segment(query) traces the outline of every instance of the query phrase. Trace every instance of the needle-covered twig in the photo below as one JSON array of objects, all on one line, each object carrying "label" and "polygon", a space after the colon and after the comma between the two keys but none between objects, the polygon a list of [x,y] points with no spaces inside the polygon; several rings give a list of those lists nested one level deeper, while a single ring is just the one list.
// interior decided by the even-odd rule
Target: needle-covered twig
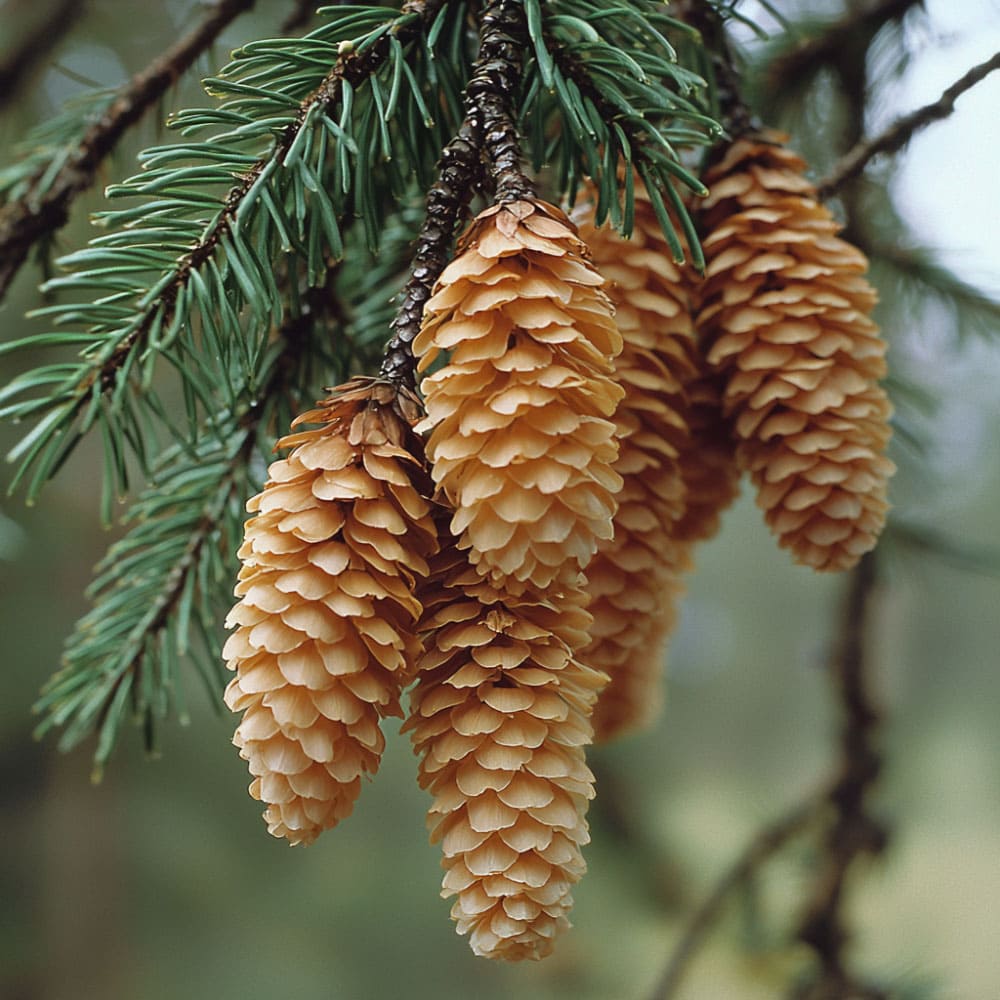
[{"label": "needle-covered twig", "polygon": [[214,42],[228,25],[253,6],[254,0],[217,0],[203,20],[189,33],[130,81],[96,123],[88,130],[55,179],[38,198],[35,188],[44,175],[42,170],[25,194],[0,210],[0,299],[4,295],[34,245],[50,236],[65,224],[73,198],[92,185],[100,166],[129,128],[137,122]]}]

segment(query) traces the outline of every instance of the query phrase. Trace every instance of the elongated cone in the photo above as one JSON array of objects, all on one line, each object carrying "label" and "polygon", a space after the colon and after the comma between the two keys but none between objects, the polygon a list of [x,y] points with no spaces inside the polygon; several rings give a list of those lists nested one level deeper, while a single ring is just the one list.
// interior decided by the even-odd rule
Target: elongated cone
[{"label": "elongated cone", "polygon": [[775,142],[745,139],[736,141],[705,179],[712,192],[704,204],[706,280],[697,326],[710,345],[708,359],[725,380],[724,403],[739,441],[738,461],[752,476],[768,525],[797,561],[823,571],[847,569],[875,544],[885,518],[887,483],[894,467],[884,454],[890,435],[890,403],[877,381],[885,374],[885,344],[869,315],[877,297],[863,275],[868,263],[861,252],[837,236],[838,225],[803,175],[804,161]]},{"label": "elongated cone", "polygon": [[228,667],[237,672],[224,694],[229,709],[244,713],[233,740],[252,773],[251,796],[268,804],[264,816],[270,832],[295,844],[307,843],[351,813],[363,776],[376,771],[385,742],[378,723],[385,716],[402,714],[398,697],[414,668],[418,646],[414,627],[422,609],[412,594],[414,580],[428,573],[427,557],[436,550],[436,533],[426,497],[431,485],[422,465],[420,443],[410,427],[420,409],[416,397],[385,382],[355,378],[294,422],[321,425],[286,436],[277,447],[293,449],[287,458],[272,463],[264,490],[246,505],[255,516],[247,522],[236,595],[240,598],[226,622],[236,628],[223,649]]},{"label": "elongated cone", "polygon": [[571,223],[560,210],[541,202],[517,201],[482,212],[462,241],[460,253],[443,274],[425,310],[423,327],[414,345],[424,371],[444,352],[448,361],[422,383],[429,415],[421,428],[429,430],[428,449],[436,482],[455,511],[451,527],[474,565],[509,595],[533,588],[572,588],[601,540],[610,537],[620,476],[611,468],[618,454],[612,417],[623,392],[610,375],[622,344],[603,285]]},{"label": "elongated cone", "polygon": [[585,662],[609,674],[610,680],[594,711],[595,737],[603,741],[648,724],[660,710],[666,639],[676,618],[676,602],[683,592],[682,575],[691,565],[689,543],[676,540],[676,528],[688,507],[681,457],[691,452],[688,387],[698,376],[691,310],[695,277],[674,262],[644,187],[636,185],[634,233],[626,241],[610,226],[594,228],[592,199],[574,213],[597,268],[608,281],[607,292],[614,305],[624,348],[616,363],[616,377],[626,392],[614,416],[621,450],[614,468],[623,478],[612,538],[602,539],[587,572],[588,609],[594,618],[590,642],[580,655]]},{"label": "elongated cone", "polygon": [[580,849],[589,839],[585,815],[594,780],[584,761],[584,746],[592,740],[589,712],[605,677],[576,660],[572,651],[585,643],[588,620],[581,591],[563,594],[557,605],[528,594],[511,598],[481,579],[454,544],[443,545],[427,585],[419,593],[426,609],[420,626],[426,643],[405,729],[409,731],[420,762],[420,783],[435,796],[429,815],[433,841],[441,841],[445,872],[442,896],[456,896],[451,915],[477,955],[512,960],[545,957],[552,949],[555,936],[568,925],[572,887],[586,870]]}]

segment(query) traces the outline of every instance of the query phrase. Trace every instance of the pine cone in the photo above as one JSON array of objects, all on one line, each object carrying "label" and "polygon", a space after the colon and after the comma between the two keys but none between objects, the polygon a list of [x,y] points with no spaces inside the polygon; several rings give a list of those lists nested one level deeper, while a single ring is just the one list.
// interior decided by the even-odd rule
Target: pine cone
[{"label": "pine cone", "polygon": [[885,518],[887,483],[894,467],[884,454],[890,435],[890,403],[877,381],[885,374],[885,345],[869,315],[877,297],[863,275],[868,263],[861,252],[836,236],[839,227],[802,174],[806,166],[800,158],[773,142],[742,139],[733,144],[722,161],[705,178],[712,192],[704,204],[706,279],[697,326],[709,345],[708,360],[725,379],[724,405],[738,439],[738,462],[752,475],[768,525],[797,561],[820,570],[847,569],[874,546]]},{"label": "pine cone", "polygon": [[564,595],[558,608],[539,598],[504,596],[475,572],[453,543],[432,561],[433,575],[419,593],[426,609],[421,624],[425,647],[406,725],[420,760],[420,783],[435,796],[429,815],[432,841],[442,842],[444,875],[442,896],[457,896],[451,912],[461,934],[469,934],[471,947],[478,956],[518,960],[549,955],[556,935],[568,925],[572,888],[586,870],[580,849],[589,839],[585,817],[588,800],[593,796],[593,778],[584,761],[584,746],[591,741],[590,713],[597,691],[607,678],[575,660],[573,650],[585,643],[588,620],[580,591]]},{"label": "pine cone", "polygon": [[618,454],[611,417],[623,392],[610,376],[622,344],[602,282],[564,213],[541,202],[516,201],[482,212],[463,239],[461,252],[445,271],[425,309],[423,327],[414,345],[425,371],[443,351],[448,361],[422,383],[429,414],[421,429],[429,430],[428,450],[436,482],[455,511],[451,527],[474,565],[509,595],[533,588],[572,588],[601,540],[609,538],[620,477],[611,468]]},{"label": "pine cone", "polygon": [[681,458],[690,452],[687,387],[698,375],[691,311],[694,278],[673,262],[656,215],[643,187],[637,184],[632,238],[625,240],[609,226],[593,227],[593,202],[577,210],[583,237],[608,286],[624,348],[616,363],[616,377],[626,392],[614,416],[621,450],[614,468],[623,478],[612,539],[602,540],[587,570],[588,609],[594,617],[590,643],[580,654],[585,662],[609,674],[610,682],[593,713],[596,739],[607,740],[649,723],[659,710],[665,643],[676,616],[675,603],[683,592],[681,576],[691,565],[688,543],[675,540],[676,527],[688,507]]},{"label": "pine cone", "polygon": [[416,397],[385,382],[359,378],[348,383],[293,424],[318,423],[322,426],[286,436],[277,446],[294,450],[271,465],[265,489],[246,506],[257,515],[247,522],[236,595],[241,598],[227,619],[227,627],[237,626],[222,652],[236,675],[224,694],[229,709],[245,713],[233,739],[254,775],[250,795],[269,804],[264,814],[270,832],[295,844],[310,842],[349,814],[360,791],[361,776],[376,771],[384,745],[379,719],[400,713],[399,693],[412,674],[418,647],[414,627],[422,609],[412,594],[415,579],[428,573],[427,558],[436,549],[436,532],[427,499],[431,484],[423,468],[420,442],[410,428],[420,409]]}]

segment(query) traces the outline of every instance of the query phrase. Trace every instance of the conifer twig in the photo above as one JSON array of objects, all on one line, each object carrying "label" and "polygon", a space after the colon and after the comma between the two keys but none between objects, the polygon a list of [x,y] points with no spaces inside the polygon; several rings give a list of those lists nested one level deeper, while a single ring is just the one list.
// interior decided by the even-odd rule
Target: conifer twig
[{"label": "conifer twig", "polygon": [[737,64],[735,54],[727,36],[725,26],[718,10],[705,0],[676,0],[672,5],[678,17],[691,27],[697,30],[710,57],[712,73],[714,77],[720,120],[732,139],[756,130],[757,124],[750,109],[741,96],[741,74]]},{"label": "conifer twig", "polygon": [[726,869],[688,921],[656,985],[649,995],[649,1000],[671,1000],[675,997],[691,961],[702,946],[723,912],[729,897],[742,886],[772,857],[814,820],[824,800],[822,795],[816,794],[808,798],[757,831],[732,864]]},{"label": "conifer twig", "polygon": [[[134,561],[137,551],[145,550],[145,582],[157,581],[141,600],[121,605],[120,594],[136,582],[120,575],[111,582],[97,582],[93,609],[82,619],[67,650],[63,668],[51,677],[34,709],[46,715],[35,733],[40,737],[55,724],[65,727],[60,747],[67,750],[92,730],[100,734],[93,775],[96,782],[114,745],[119,720],[111,716],[121,699],[123,684],[131,688],[137,710],[145,715],[147,750],[153,750],[153,716],[160,701],[146,691],[148,684],[136,684],[144,672],[154,671],[153,684],[166,684],[169,671],[161,665],[157,671],[149,663],[164,659],[162,639],[195,588],[202,591],[198,599],[211,609],[211,596],[202,589],[211,581],[202,564],[226,536],[225,521],[234,504],[242,504],[249,462],[259,445],[265,419],[273,411],[261,402],[252,402],[233,416],[233,437],[228,446],[229,454],[187,530],[183,547],[166,546],[170,562],[160,570],[153,541],[157,521],[176,521],[182,498],[165,507],[161,501],[149,511],[141,510],[150,495],[156,498],[159,488],[153,485],[131,514],[131,532],[114,545],[99,568],[100,574],[117,555]],[[307,290],[301,312],[287,319],[275,333],[278,348],[266,381],[253,395],[264,402],[295,386],[294,377],[307,340],[320,317],[340,318],[340,303],[332,290],[333,271],[325,287]],[[112,652],[101,648],[103,636],[95,634],[94,617],[98,617],[106,630],[122,620],[128,627],[117,635]],[[99,665],[92,683],[80,687],[81,676],[94,670]]]},{"label": "conifer twig", "polygon": [[199,56],[209,48],[228,25],[253,6],[255,0],[217,0],[203,20],[188,34],[138,74],[123,88],[107,110],[87,131],[55,179],[39,198],[34,188],[46,171],[40,170],[26,193],[0,210],[0,300],[5,293],[34,245],[49,237],[66,223],[73,198],[92,185],[100,165],[113,150],[128,128],[137,123]]},{"label": "conifer twig", "polygon": [[84,5],[78,0],[58,0],[51,11],[47,13],[21,41],[20,45],[0,64],[0,108],[9,103],[17,96],[23,78],[42,57],[56,46],[81,13]]},{"label": "conifer twig", "polygon": [[483,156],[496,190],[495,201],[502,202],[532,196],[533,188],[520,166],[520,144],[512,114],[512,101],[518,87],[521,57],[527,34],[522,5],[514,0],[491,0],[482,13],[479,52],[463,96],[466,116],[459,131],[442,152],[439,177],[428,193],[426,213],[409,277],[392,327],[394,335],[388,344],[381,375],[415,388],[415,376],[412,343],[419,330],[424,306],[447,263],[456,228],[478,182],[482,181]]},{"label": "conifer twig", "polygon": [[989,59],[973,67],[944,91],[938,99],[902,117],[876,136],[858,142],[839,160],[830,174],[818,184],[819,198],[826,198],[832,195],[844,184],[860,174],[871,159],[882,153],[895,153],[904,147],[916,133],[934,122],[945,119],[953,113],[957,99],[1000,67],[1000,51]]},{"label": "conifer twig", "polygon": [[116,333],[114,339],[89,356],[74,375],[74,381],[62,389],[64,402],[60,404],[60,422],[64,427],[74,420],[79,421],[97,394],[105,398],[118,388],[123,372],[128,372],[138,354],[147,346],[152,330],[169,328],[174,322],[182,291],[186,291],[193,277],[232,233],[239,210],[267,169],[284,158],[317,111],[327,112],[339,102],[345,82],[356,88],[382,67],[391,54],[391,42],[405,44],[420,34],[441,8],[446,0],[410,0],[404,5],[395,32],[384,32],[361,52],[343,51],[336,59],[322,81],[299,105],[294,118],[275,139],[264,154],[247,165],[195,242],[172,262],[157,285],[158,295],[146,297]]},{"label": "conifer twig", "polygon": [[534,187],[521,168],[521,146],[515,123],[515,100],[519,89],[523,54],[528,44],[528,32],[524,5],[518,0],[487,0],[481,16],[479,60],[466,88],[466,109],[474,128],[482,134],[487,166],[495,190],[493,199],[499,204],[534,196]]},{"label": "conifer twig", "polygon": [[871,1000],[884,996],[879,990],[859,982],[847,966],[845,951],[850,939],[841,910],[847,876],[860,856],[881,854],[887,843],[888,831],[870,810],[869,798],[880,773],[882,761],[878,738],[881,715],[872,698],[866,649],[877,577],[875,556],[867,553],[852,572],[843,608],[838,645],[831,662],[831,675],[840,709],[840,761],[826,798],[834,817],[824,838],[818,871],[799,926],[798,938],[812,948],[820,965],[815,979],[793,995],[799,1000],[817,1000],[845,996]]}]

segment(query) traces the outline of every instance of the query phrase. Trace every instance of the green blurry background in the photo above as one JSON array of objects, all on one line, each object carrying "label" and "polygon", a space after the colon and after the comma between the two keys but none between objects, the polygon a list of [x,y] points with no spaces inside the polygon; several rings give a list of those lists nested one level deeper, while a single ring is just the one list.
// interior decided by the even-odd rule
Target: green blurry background
[{"label": "green blurry background", "polygon": [[[246,790],[246,768],[229,743],[233,720],[214,711],[195,680],[189,685],[190,725],[164,728],[161,760],[145,761],[138,732],[126,731],[102,785],[92,786],[87,749],[65,757],[31,740],[31,707],[39,687],[58,663],[63,638],[87,606],[81,593],[112,535],[97,527],[99,465],[94,442],[82,446],[35,510],[8,500],[0,527],[0,617],[4,683],[0,705],[0,996],[14,1000],[306,997],[339,998],[449,997],[604,1000],[645,997],[662,968],[686,917],[755,829],[817,785],[833,766],[835,717],[824,674],[844,582],[792,566],[772,542],[747,496],[727,515],[721,535],[701,551],[672,651],[666,712],[653,730],[592,754],[599,781],[588,874],[576,892],[575,926],[546,962],[511,967],[475,959],[453,931],[439,887],[438,853],[425,841],[424,809],[407,740],[392,737],[380,776],[366,790],[352,819],[307,850],[270,839]],[[940,556],[887,545],[871,643],[878,695],[888,713],[878,807],[894,831],[890,852],[851,883],[858,964],[899,984],[936,986],[935,996],[967,1000],[1000,998],[1000,582]],[[923,452],[899,447],[894,499],[899,513],[981,555],[1000,544],[1000,330],[961,337],[946,307],[887,279],[881,317],[893,338],[893,362],[937,401],[920,410],[899,399],[901,417],[925,442]],[[998,159],[1000,78],[966,97],[952,121],[932,128],[884,173],[901,211],[920,238],[955,252],[947,261],[969,280],[997,280],[1000,197],[991,165]],[[190,0],[89,0],[66,38],[0,118],[0,165],[14,156],[13,140],[88,84],[115,85],[143,66],[200,11]],[[804,955],[783,947],[809,874],[808,840],[773,861],[751,891],[735,898],[722,927],[693,967],[682,996],[700,1000],[778,997]],[[881,86],[869,126],[876,128],[936,94],[1000,42],[1000,10],[990,1],[941,2],[872,51]],[[829,163],[836,140],[822,130],[837,119],[822,78],[807,95],[786,95],[801,146]],[[274,32],[291,3],[265,0],[232,28],[200,72],[207,73],[240,41]],[[3,340],[27,334],[23,312],[36,302],[37,269],[26,266],[0,313]],[[11,49],[46,3],[0,2],[0,53]],[[134,131],[101,180],[131,173],[134,150],[158,138],[153,120]],[[101,201],[94,191],[79,201],[59,246],[76,247],[88,238],[87,214]],[[778,3],[789,17],[837,15],[842,5]],[[200,101],[190,80],[173,90],[163,111]],[[38,359],[4,358],[7,375]],[[0,445],[10,447],[17,429],[1,428]]]}]

